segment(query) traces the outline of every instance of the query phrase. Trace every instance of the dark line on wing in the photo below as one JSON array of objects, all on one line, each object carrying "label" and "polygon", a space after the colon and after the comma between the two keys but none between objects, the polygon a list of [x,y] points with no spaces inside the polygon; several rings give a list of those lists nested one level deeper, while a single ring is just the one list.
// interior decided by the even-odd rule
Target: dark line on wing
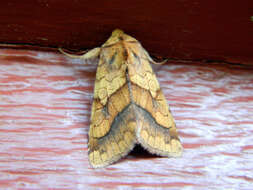
[{"label": "dark line on wing", "polygon": [[113,64],[114,61],[117,54],[117,52],[115,52],[109,61],[110,66],[112,64]]},{"label": "dark line on wing", "polygon": [[[161,125],[157,123],[153,117],[148,111],[136,104],[132,102],[133,103],[129,103],[121,112],[117,114],[112,123],[110,129],[107,133],[107,134],[100,138],[97,139],[102,140],[105,138],[109,135],[111,135],[111,131],[115,131],[114,132],[117,130],[117,126],[119,126],[119,123],[122,122],[122,118],[128,117],[126,116],[131,113],[129,111],[131,105],[135,107],[133,109],[137,111],[139,113],[141,113],[148,122],[149,123],[154,127],[159,127],[163,130],[165,131],[169,131],[171,127],[168,128]],[[138,120],[138,118],[136,114],[134,114],[136,123]]]}]

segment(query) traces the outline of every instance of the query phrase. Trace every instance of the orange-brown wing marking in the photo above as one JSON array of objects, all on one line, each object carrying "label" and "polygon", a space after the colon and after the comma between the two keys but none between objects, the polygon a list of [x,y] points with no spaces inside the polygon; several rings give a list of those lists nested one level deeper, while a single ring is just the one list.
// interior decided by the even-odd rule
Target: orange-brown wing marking
[{"label": "orange-brown wing marking", "polygon": [[133,100],[137,106],[136,107],[136,113],[138,113],[137,134],[138,141],[146,148],[151,152],[156,153],[163,156],[177,156],[181,155],[182,149],[181,145],[173,118],[170,111],[166,100],[161,90],[158,82],[149,62],[149,58],[144,56],[146,56],[141,45],[136,43],[137,44],[129,44],[128,51],[129,49],[129,63],[130,63],[128,67],[129,79],[131,83],[131,92]]},{"label": "orange-brown wing marking", "polygon": [[98,129],[91,125],[89,133],[89,160],[92,166],[96,168],[106,166],[118,160],[127,154],[133,148],[136,141],[135,128],[136,130],[136,122],[135,115],[132,109],[130,102],[129,90],[127,85],[125,85],[115,93],[109,97],[107,107],[109,122],[113,121],[109,127],[109,132],[105,135],[101,135],[100,130],[102,130],[104,126],[102,126]]},{"label": "orange-brown wing marking", "polygon": [[[107,113],[108,106],[109,98],[114,94],[122,88],[123,93],[128,92],[126,78],[126,66],[123,61],[119,61],[120,54],[116,48],[101,49],[100,60],[97,69],[94,91],[94,101],[92,106],[91,121],[90,130],[93,130],[93,136],[97,138],[101,137],[107,134],[114,119],[116,112],[113,116]],[[130,102],[123,99],[119,101],[120,109],[116,111],[120,111]],[[113,96],[116,98],[121,98],[121,95],[124,99],[126,96],[122,95],[120,90],[120,97]],[[124,89],[123,86],[126,86]]]},{"label": "orange-brown wing marking", "polygon": [[[131,87],[132,89],[133,99],[136,105],[135,113],[137,114],[137,138],[141,145],[148,150],[153,153],[163,156],[180,156],[182,151],[182,147],[181,145],[173,118],[169,110],[167,112],[161,111],[161,104],[157,100],[152,98],[151,94],[147,91],[141,88],[136,85],[132,84]],[[146,99],[144,100],[143,96],[146,96]]]}]

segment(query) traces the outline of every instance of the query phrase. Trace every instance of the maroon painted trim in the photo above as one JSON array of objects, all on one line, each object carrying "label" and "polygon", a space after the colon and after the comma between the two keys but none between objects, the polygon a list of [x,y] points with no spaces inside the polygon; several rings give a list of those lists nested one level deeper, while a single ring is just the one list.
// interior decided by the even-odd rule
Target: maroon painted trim
[{"label": "maroon painted trim", "polygon": [[27,0],[23,1],[15,0],[9,1],[1,2],[0,9],[0,43],[9,44],[27,44],[48,47],[57,47],[61,46],[70,49],[89,49],[101,45],[108,37],[113,29],[120,28],[137,38],[149,52],[153,54],[171,58],[201,60],[219,60],[237,63],[244,63],[253,64],[253,36],[253,23],[252,19],[253,13],[253,1],[249,0],[241,1],[217,0],[195,1],[190,0],[176,1],[159,0],[155,1],[139,0],[118,1],[114,0],[107,1],[103,0],[96,0],[90,1],[86,0],[68,1],[57,0],[37,1]]}]

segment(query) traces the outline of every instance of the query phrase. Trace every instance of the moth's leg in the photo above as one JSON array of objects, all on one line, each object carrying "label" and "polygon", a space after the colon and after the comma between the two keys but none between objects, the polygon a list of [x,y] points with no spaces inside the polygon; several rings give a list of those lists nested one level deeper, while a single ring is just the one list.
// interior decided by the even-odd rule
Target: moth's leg
[{"label": "moth's leg", "polygon": [[59,50],[59,51],[65,55],[72,58],[85,59],[90,59],[97,58],[99,56],[101,49],[102,48],[96,48],[92,49],[86,53],[82,55],[75,55],[64,52],[60,47]]}]

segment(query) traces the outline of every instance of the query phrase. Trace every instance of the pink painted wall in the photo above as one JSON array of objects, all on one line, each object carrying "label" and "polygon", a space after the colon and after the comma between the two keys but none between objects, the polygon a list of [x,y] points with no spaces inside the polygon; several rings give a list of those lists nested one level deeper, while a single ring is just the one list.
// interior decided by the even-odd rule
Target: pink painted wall
[{"label": "pink painted wall", "polygon": [[236,66],[225,64],[201,64],[197,62],[187,63],[169,63],[154,68],[169,103],[176,122],[184,149],[184,155],[180,158],[163,158],[140,152],[130,154],[119,162],[104,169],[92,169],[88,163],[87,152],[87,136],[92,99],[96,65],[74,59],[70,59],[58,53],[21,50],[1,49],[0,54],[0,189],[92,189],[96,188],[113,189],[128,189],[132,188],[141,189],[190,189],[251,189],[253,181],[253,76],[253,68],[246,66]]}]

